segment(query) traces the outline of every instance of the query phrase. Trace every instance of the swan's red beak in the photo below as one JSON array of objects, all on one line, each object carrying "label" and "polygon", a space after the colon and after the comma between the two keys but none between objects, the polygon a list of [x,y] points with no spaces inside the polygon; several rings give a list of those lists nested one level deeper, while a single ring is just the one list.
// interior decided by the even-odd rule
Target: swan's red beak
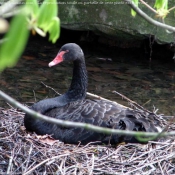
[{"label": "swan's red beak", "polygon": [[65,51],[61,51],[55,58],[54,60],[50,62],[48,66],[51,67],[56,65],[62,62],[63,60],[63,55],[67,52]]}]

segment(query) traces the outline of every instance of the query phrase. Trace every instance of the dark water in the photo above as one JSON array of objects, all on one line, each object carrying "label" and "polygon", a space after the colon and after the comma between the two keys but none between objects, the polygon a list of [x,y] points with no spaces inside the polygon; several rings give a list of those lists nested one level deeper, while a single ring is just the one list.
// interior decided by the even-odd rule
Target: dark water
[{"label": "dark water", "polygon": [[[153,52],[157,52],[158,56],[167,58],[163,59],[148,59],[149,55],[145,55],[142,53],[136,53],[140,50],[131,51],[125,50],[118,50],[114,49],[109,51],[108,48],[87,47],[88,45],[83,47],[85,54],[89,80],[88,92],[94,93],[103,97],[116,101],[125,105],[129,104],[119,96],[111,92],[115,90],[149,109],[153,111],[154,107],[159,109],[159,113],[163,113],[166,115],[175,115],[175,64],[172,59],[173,53],[170,53],[164,56],[164,52],[154,51]],[[48,63],[55,57],[61,44],[57,44],[53,45],[46,40],[42,39],[32,39],[29,43],[22,57],[14,68],[7,68],[0,76],[0,81],[1,89],[8,94],[22,103],[29,105],[44,98],[52,97],[56,95],[54,91],[44,86],[41,82],[53,88],[60,93],[64,93],[68,88],[71,80],[72,72],[72,63],[63,63],[55,67],[51,68],[48,67]],[[5,107],[10,107],[1,98],[0,101],[0,106]]]}]

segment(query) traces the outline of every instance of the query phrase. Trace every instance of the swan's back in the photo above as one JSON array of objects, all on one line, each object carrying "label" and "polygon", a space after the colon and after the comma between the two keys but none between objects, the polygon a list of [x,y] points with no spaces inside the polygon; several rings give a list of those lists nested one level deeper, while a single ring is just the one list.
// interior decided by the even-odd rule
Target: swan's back
[{"label": "swan's back", "polygon": [[[64,106],[51,109],[44,114],[48,116],[59,119],[77,122],[82,122],[104,127],[125,130],[138,131],[153,132],[157,132],[156,126],[159,124],[159,121],[155,119],[153,115],[146,115],[138,111],[135,111],[128,108],[125,108],[120,105],[111,102],[100,100],[91,100],[88,99],[80,101],[72,102]],[[101,143],[106,143],[110,142],[112,144],[123,142],[123,141],[128,142],[138,142],[134,137],[128,136],[114,135],[112,136],[87,130],[82,128],[72,128],[62,127],[58,125],[49,123],[40,120],[36,120],[31,123],[31,127],[38,134],[50,134],[56,139],[58,139],[66,143],[78,143],[79,141],[83,144],[90,142],[97,141],[101,141]]]}]

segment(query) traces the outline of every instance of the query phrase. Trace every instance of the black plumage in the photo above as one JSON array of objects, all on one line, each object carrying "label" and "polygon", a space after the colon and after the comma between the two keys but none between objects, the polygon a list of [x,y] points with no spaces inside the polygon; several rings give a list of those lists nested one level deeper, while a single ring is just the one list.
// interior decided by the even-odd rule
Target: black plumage
[{"label": "black plumage", "polygon": [[[85,99],[87,87],[87,73],[86,69],[84,56],[83,52],[79,46],[73,43],[69,43],[64,45],[59,51],[57,56],[48,66],[53,66],[63,61],[73,61],[74,66],[73,71],[73,76],[72,81],[70,87],[66,93],[60,96],[54,98],[42,100],[35,104],[30,108],[41,113],[47,116],[64,120],[82,122],[104,127],[125,130],[137,131],[154,132],[158,132],[157,127],[159,124],[159,120],[156,119],[154,115],[123,107],[116,103],[110,102],[103,100],[95,100]],[[107,135],[102,133],[98,133],[81,128],[73,128],[62,127],[58,125],[46,122],[32,117],[26,114],[24,119],[24,123],[27,130],[34,131],[38,134],[48,134],[52,135],[56,139],[58,139],[66,143],[78,143],[79,141],[83,144],[94,141],[101,141],[101,143],[106,143],[110,142],[112,144],[118,143],[123,141],[128,142],[139,142],[135,138],[131,136],[113,135]]]}]

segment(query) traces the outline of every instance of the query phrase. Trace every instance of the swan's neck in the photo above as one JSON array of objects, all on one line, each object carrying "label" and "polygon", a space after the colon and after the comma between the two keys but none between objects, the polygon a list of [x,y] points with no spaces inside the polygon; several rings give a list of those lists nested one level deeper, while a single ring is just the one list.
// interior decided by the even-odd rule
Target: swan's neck
[{"label": "swan's neck", "polygon": [[74,61],[73,64],[74,64],[73,73],[72,81],[69,89],[66,94],[65,94],[67,98],[71,101],[80,100],[84,99],[86,95],[87,86],[88,82],[86,66],[85,64],[84,57],[83,59]]},{"label": "swan's neck", "polygon": [[77,60],[73,62],[74,66],[73,70],[73,74],[72,81],[70,87],[66,93],[54,98],[42,100],[34,104],[31,108],[34,110],[39,112],[43,114],[49,110],[53,109],[54,108],[63,106],[71,102],[84,99],[86,95],[87,86],[88,82],[86,67],[85,62],[83,57],[81,60]]}]

